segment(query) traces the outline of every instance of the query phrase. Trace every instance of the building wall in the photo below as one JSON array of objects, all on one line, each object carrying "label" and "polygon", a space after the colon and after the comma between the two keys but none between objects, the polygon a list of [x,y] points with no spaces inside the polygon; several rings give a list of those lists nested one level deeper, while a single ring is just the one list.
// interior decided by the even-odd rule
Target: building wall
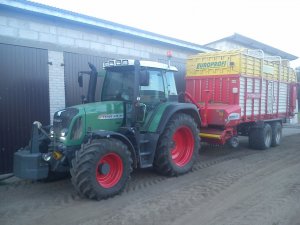
[{"label": "building wall", "polygon": [[[300,104],[300,88],[299,86],[297,95],[298,101],[298,113],[300,113],[300,106],[299,108]],[[297,67],[296,70],[297,77],[297,81],[300,82],[300,67]]]},{"label": "building wall", "polygon": [[138,58],[148,59],[155,58],[159,55],[163,56],[166,55],[166,51],[172,49],[174,58],[186,59],[187,55],[191,54],[191,51],[179,49],[161,44],[152,43],[149,41],[140,40],[137,38],[128,37],[108,31],[93,28],[78,24],[74,24],[68,21],[56,20],[53,18],[45,18],[42,16],[36,16],[12,11],[8,11],[0,8],[0,31],[1,39],[18,44],[24,43],[26,45],[54,50],[67,51],[71,51],[94,54],[98,55],[102,53],[109,53],[115,56],[122,55],[129,55]]},{"label": "building wall", "polygon": [[[70,22],[39,16],[29,15],[17,12],[6,10],[0,8],[0,21],[1,39],[5,38],[13,38],[8,42],[21,43],[35,47],[39,47],[53,50],[72,51],[95,54],[99,54],[104,52],[116,55],[130,55],[137,58],[149,59],[157,56],[158,55],[165,55],[166,51],[170,49],[170,47],[163,44],[157,44],[153,42],[141,40],[137,38],[132,38],[102,30],[77,24],[73,24]],[[177,49],[173,47],[173,57],[184,59],[192,52],[187,50]]]},{"label": "building wall", "polygon": [[53,120],[53,116],[55,112],[63,108],[65,108],[65,92],[64,71],[64,67],[62,66],[64,62],[64,57],[63,59],[64,54],[62,52],[54,51],[48,51],[48,59],[50,63],[48,66],[49,68],[49,92],[50,112],[50,120],[52,125]]},{"label": "building wall", "polygon": [[232,42],[227,41],[223,40],[223,41],[216,42],[208,45],[208,47],[214,48],[220,50],[224,51],[228,50],[232,50],[237,49],[244,48],[245,46]]},{"label": "building wall", "polygon": [[[250,47],[246,45],[242,45],[242,44],[230,41],[223,40],[218,42],[217,42],[207,45],[209,47],[220,50],[224,51],[228,50],[232,50],[246,48],[252,49]],[[265,56],[270,56],[272,55],[267,52],[264,52]]]},{"label": "building wall", "polygon": [[49,56],[49,83],[50,117],[52,118],[54,112],[60,108],[65,107],[64,82],[64,70],[62,65],[64,64],[63,52],[68,52],[107,57],[108,58],[128,58],[153,60],[162,62],[166,62],[166,52],[171,49],[173,53],[173,60],[180,67],[179,76],[180,85],[183,87],[185,65],[185,61],[188,55],[198,53],[195,51],[189,50],[152,41],[123,35],[105,30],[98,29],[69,21],[65,21],[40,15],[35,15],[0,7],[0,43],[47,49]]}]

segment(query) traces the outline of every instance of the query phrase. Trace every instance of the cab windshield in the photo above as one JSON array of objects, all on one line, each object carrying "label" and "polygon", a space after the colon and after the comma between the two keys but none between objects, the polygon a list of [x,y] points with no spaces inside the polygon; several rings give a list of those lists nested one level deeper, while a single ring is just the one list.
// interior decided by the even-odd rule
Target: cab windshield
[{"label": "cab windshield", "polygon": [[102,97],[101,95],[102,101],[120,100],[121,101],[132,101],[133,99],[134,83],[134,67],[130,67],[126,66],[128,67],[121,67],[113,68],[107,71],[103,86]]}]

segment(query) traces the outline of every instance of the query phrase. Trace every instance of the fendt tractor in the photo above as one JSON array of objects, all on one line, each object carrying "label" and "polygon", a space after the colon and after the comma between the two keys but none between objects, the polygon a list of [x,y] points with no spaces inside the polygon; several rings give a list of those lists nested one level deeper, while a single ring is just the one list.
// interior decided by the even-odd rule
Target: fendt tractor
[{"label": "fendt tractor", "polygon": [[93,65],[89,63],[90,71],[80,72],[78,76],[79,87],[83,82],[83,74],[89,75],[89,81],[87,97],[83,97],[83,104],[70,107],[56,112],[53,119],[53,126],[44,128],[40,122],[33,122],[31,140],[28,146],[16,152],[14,156],[14,173],[17,177],[34,180],[41,180],[70,171],[72,183],[79,194],[91,199],[103,199],[120,193],[124,188],[129,178],[133,168],[142,168],[153,167],[161,174],[171,176],[181,175],[190,171],[194,163],[195,156],[200,146],[199,129],[201,122],[197,106],[191,103],[179,103],[174,77],[175,67],[156,62],[133,60],[110,60],[103,65],[106,72],[103,85],[100,102],[95,102],[95,94],[97,77],[101,75]]}]

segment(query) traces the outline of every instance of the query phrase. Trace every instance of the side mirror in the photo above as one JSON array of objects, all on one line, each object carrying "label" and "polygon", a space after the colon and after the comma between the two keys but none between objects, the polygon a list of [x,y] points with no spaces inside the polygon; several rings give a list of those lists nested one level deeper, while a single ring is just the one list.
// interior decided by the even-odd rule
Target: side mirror
[{"label": "side mirror", "polygon": [[141,70],[143,71],[140,71],[140,76],[139,83],[140,81],[140,86],[149,86],[149,72],[145,70]]},{"label": "side mirror", "polygon": [[141,123],[144,122],[146,114],[146,105],[142,103],[138,103],[138,104],[136,108],[136,121]]},{"label": "side mirror", "polygon": [[83,87],[83,78],[81,74],[79,72],[78,77],[78,81],[79,87]]}]

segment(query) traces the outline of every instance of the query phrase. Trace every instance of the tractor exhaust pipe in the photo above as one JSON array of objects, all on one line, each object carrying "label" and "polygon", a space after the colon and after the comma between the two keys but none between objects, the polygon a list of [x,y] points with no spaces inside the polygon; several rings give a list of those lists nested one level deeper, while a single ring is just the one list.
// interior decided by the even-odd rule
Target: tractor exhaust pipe
[{"label": "tractor exhaust pipe", "polygon": [[93,102],[95,102],[95,95],[97,80],[97,73],[98,75],[96,67],[93,64],[89,63],[88,64],[91,69],[91,72],[89,82],[87,97],[87,101],[88,103]]},{"label": "tractor exhaust pipe", "polygon": [[88,89],[87,94],[87,98],[85,99],[84,95],[83,98],[83,103],[88,103],[95,102],[95,94],[96,90],[97,78],[98,73],[96,68],[94,65],[89,62],[88,64],[91,70],[92,71],[80,71],[78,74],[78,82],[80,87],[83,87],[83,82],[82,75],[85,74],[90,76],[89,81]]}]

